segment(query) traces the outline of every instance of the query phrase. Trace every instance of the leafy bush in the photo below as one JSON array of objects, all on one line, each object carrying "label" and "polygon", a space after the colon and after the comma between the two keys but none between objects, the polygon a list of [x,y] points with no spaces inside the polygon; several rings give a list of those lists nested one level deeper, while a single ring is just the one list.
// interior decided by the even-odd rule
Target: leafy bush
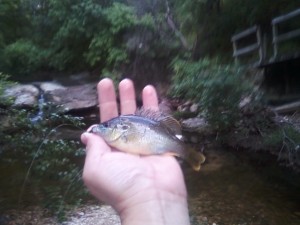
[{"label": "leafy bush", "polygon": [[211,60],[206,58],[197,62],[193,62],[177,59],[172,62],[172,67],[175,73],[172,80],[171,94],[176,97],[179,97],[187,99],[191,99],[199,103],[206,117],[212,126],[220,130],[225,129],[233,125],[235,121],[239,118],[239,111],[238,106],[242,96],[247,94],[249,87],[243,79],[242,69],[232,65],[223,65],[217,60]]},{"label": "leafy bush", "polygon": [[3,69],[14,73],[15,74],[28,74],[42,67],[44,60],[47,56],[47,52],[45,51],[44,51],[34,44],[29,40],[19,39],[19,40],[6,46],[4,50],[3,51],[4,62]]},{"label": "leafy bush", "polygon": [[[263,31],[268,31],[267,38],[271,28],[270,23],[272,18],[293,10],[299,6],[299,0],[290,0],[288,4],[285,0],[276,0],[276,5],[270,0],[229,0],[225,1],[215,0],[204,0],[194,1],[190,0],[154,1],[128,1],[112,0],[108,1],[82,0],[63,1],[59,0],[43,1],[21,0],[2,0],[0,4],[0,70],[12,73],[29,73],[37,69],[47,70],[52,69],[67,71],[77,71],[89,69],[115,69],[142,56],[152,58],[165,57],[169,59],[176,55],[186,53],[186,48],[182,48],[184,38],[189,46],[193,46],[192,53],[194,59],[209,55],[221,55],[232,61],[232,45],[229,40],[233,34],[256,24],[260,25]],[[298,45],[292,43],[292,47]]]},{"label": "leafy bush", "polygon": [[145,15],[140,18],[138,18],[134,11],[134,8],[125,5],[121,3],[115,3],[110,7],[108,7],[102,10],[103,20],[104,20],[103,25],[99,31],[94,34],[92,39],[89,45],[88,51],[86,51],[84,55],[87,62],[92,66],[94,66],[100,63],[104,64],[104,69],[114,68],[117,66],[127,63],[129,59],[129,52],[127,48],[124,36],[127,34],[132,33],[134,34],[135,28],[139,28],[145,30],[153,28],[153,19],[149,15]]},{"label": "leafy bush", "polygon": [[4,98],[4,93],[6,89],[14,84],[14,82],[10,81],[9,78],[10,76],[1,72],[0,73],[0,106],[3,105],[1,106],[5,106],[9,105],[8,106],[12,103],[12,99],[5,97]]},{"label": "leafy bush", "polygon": [[284,161],[288,164],[287,165],[292,167],[299,168],[300,164],[300,132],[296,128],[289,124],[285,124],[277,127],[271,131],[268,132],[264,137],[264,144],[269,148],[277,152],[278,158],[279,160]]},{"label": "leafy bush", "polygon": [[[79,129],[84,125],[81,118],[63,114],[55,106],[47,104],[43,108],[43,118],[34,122],[31,120],[32,116],[37,114],[35,110],[16,109],[11,107],[3,107],[0,111],[0,134],[1,138],[0,143],[0,161],[2,165],[7,165],[9,170],[15,171],[17,167],[21,167],[22,171],[16,171],[15,177],[4,183],[10,183],[14,187],[20,187],[19,193],[14,196],[20,196],[18,201],[20,201],[25,197],[38,198],[35,203],[42,204],[56,214],[61,217],[67,204],[76,204],[84,197],[86,192],[81,181],[81,169],[84,152],[79,140],[65,139],[62,135],[64,131],[58,132],[60,128],[69,127]],[[3,87],[8,81],[6,77],[0,74],[0,97],[3,92]],[[8,199],[1,198],[3,208]],[[17,173],[24,174],[21,178]],[[33,190],[39,190],[37,195]],[[30,186],[30,191],[23,191],[28,190],[27,186]]]},{"label": "leafy bush", "polygon": [[[101,4],[91,0],[87,0],[81,1],[77,0],[71,1],[60,1],[54,0],[44,5],[44,10],[41,10],[41,21],[37,21],[38,24],[46,27],[50,31],[47,31],[47,38],[39,36],[38,38],[42,43],[48,47],[51,57],[49,60],[50,67],[60,70],[72,70],[70,71],[86,69],[88,65],[87,61],[83,57],[84,53],[88,50],[88,47],[94,35],[107,27],[103,23],[103,16]],[[47,23],[43,24],[46,18]],[[37,20],[37,16],[33,18]]]}]

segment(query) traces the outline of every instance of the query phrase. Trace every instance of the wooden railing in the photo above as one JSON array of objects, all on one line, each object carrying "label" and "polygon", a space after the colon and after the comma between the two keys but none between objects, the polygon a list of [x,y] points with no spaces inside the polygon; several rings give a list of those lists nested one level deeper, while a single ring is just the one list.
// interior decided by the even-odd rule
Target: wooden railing
[{"label": "wooden railing", "polygon": [[281,42],[283,42],[300,36],[300,29],[292,30],[288,32],[282,34],[278,34],[278,25],[281,23],[291,19],[297,16],[300,16],[300,8],[296,10],[284,15],[274,18],[272,21],[273,41],[272,39],[273,49],[273,56],[274,60],[277,56],[278,54],[278,44]]},{"label": "wooden railing", "polygon": [[[266,57],[267,53],[266,46],[266,38],[262,43],[262,37],[261,32],[259,27],[256,25],[242,32],[232,36],[231,41],[233,44],[233,56],[236,62],[241,57],[249,54],[255,52],[253,51],[258,51],[259,56],[259,60],[254,65],[261,65],[266,62]],[[269,61],[269,63],[273,62],[277,60],[278,62],[278,49],[279,43],[293,39],[300,36],[300,29],[296,29],[288,31],[289,32],[279,34],[278,30],[278,26],[282,23],[286,21],[294,18],[298,16],[300,19],[300,8],[296,10],[284,15],[274,18],[271,23],[272,27],[272,33],[273,55]],[[256,34],[256,39],[255,43],[250,44],[239,49],[238,44],[242,39],[249,38],[250,36]]]},{"label": "wooden railing", "polygon": [[[263,48],[262,43],[261,33],[259,28],[258,26],[254,26],[244,31],[233,36],[232,36],[231,40],[233,44],[233,57],[234,57],[236,62],[237,62],[239,57],[253,52],[258,50],[259,55],[259,59],[257,63],[260,64],[262,63],[265,57]],[[249,37],[251,35],[255,35],[256,33],[256,42],[250,45],[246,46],[242,48],[238,48],[238,42],[245,38]]]}]

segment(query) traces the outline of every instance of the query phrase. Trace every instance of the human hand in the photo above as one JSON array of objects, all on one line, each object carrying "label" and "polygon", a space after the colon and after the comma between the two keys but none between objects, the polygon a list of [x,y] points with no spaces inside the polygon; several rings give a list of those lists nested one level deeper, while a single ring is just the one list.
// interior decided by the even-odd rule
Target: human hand
[{"label": "human hand", "polygon": [[[184,225],[189,223],[188,212],[186,198],[187,195],[183,175],[181,169],[175,158],[171,156],[139,156],[113,150],[108,146],[102,138],[97,135],[90,133],[84,133],[81,138],[83,143],[86,144],[86,157],[83,174],[83,179],[90,192],[96,197],[113,206],[119,214],[121,218],[122,224],[180,224]],[[112,81],[106,78],[100,81],[97,87],[101,120],[102,122],[118,116],[118,112],[114,87]],[[136,108],[136,101],[133,84],[131,80],[125,79],[119,83],[121,114],[131,114],[135,112]],[[156,91],[152,86],[146,86],[143,90],[142,96],[144,109],[158,110],[158,103]]]}]

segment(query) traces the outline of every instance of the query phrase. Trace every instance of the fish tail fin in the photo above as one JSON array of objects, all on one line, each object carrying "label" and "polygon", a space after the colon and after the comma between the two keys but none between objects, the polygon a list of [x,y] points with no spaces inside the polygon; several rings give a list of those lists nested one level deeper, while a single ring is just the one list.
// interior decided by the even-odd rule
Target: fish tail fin
[{"label": "fish tail fin", "polygon": [[186,160],[192,167],[195,171],[199,171],[201,167],[201,163],[202,165],[205,161],[205,156],[201,153],[196,151],[192,148],[191,147],[187,149],[187,153],[185,158]]}]

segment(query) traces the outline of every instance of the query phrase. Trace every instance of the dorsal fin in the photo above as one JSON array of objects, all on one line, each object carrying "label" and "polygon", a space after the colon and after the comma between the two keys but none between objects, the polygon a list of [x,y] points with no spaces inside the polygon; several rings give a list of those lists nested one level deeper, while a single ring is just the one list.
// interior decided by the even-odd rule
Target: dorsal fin
[{"label": "dorsal fin", "polygon": [[180,135],[182,134],[181,127],[180,123],[174,118],[171,116],[166,116],[162,118],[158,121],[163,125],[174,135]]},{"label": "dorsal fin", "polygon": [[147,118],[153,120],[157,122],[159,122],[160,118],[163,116],[161,112],[157,111],[155,111],[141,107],[142,108],[137,109],[135,113],[135,115]]},{"label": "dorsal fin", "polygon": [[161,124],[166,128],[167,128],[170,133],[174,135],[181,135],[182,133],[180,124],[176,119],[169,115],[167,115],[159,111],[155,111],[147,109],[145,109],[142,107],[135,112],[135,115],[142,116],[160,123]]}]

